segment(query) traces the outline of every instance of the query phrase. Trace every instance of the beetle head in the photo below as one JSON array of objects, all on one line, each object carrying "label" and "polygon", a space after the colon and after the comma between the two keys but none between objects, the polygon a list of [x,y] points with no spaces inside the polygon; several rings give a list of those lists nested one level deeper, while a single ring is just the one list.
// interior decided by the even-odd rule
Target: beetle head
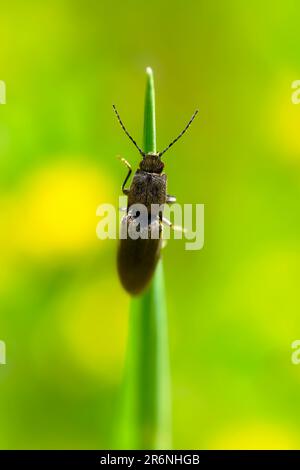
[{"label": "beetle head", "polygon": [[161,161],[160,156],[158,153],[149,152],[143,156],[143,158],[140,163],[140,169],[147,172],[160,174],[163,170],[165,164]]}]

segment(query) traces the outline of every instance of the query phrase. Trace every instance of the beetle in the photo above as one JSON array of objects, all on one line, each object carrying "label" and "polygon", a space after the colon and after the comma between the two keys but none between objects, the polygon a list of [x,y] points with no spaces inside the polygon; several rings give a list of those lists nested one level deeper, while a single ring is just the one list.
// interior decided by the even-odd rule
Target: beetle
[{"label": "beetle", "polygon": [[[166,203],[170,204],[176,202],[176,198],[167,194],[167,176],[163,172],[164,164],[161,158],[166,151],[170,149],[183,135],[188,129],[199,111],[195,111],[188,123],[179,135],[161,152],[151,152],[145,153],[139,146],[126,129],[114,104],[113,107],[114,111],[123,130],[138,150],[142,158],[138,168],[135,173],[129,188],[125,188],[127,182],[132,172],[130,164],[123,158],[120,160],[128,167],[128,172],[122,185],[122,190],[123,194],[128,196],[126,214],[121,223],[127,235],[128,231],[136,222],[138,214],[132,212],[133,205],[142,204],[146,207],[148,213],[148,217],[144,224],[141,223],[137,230],[147,236],[141,236],[135,239],[128,237],[120,239],[117,257],[117,264],[119,277],[124,288],[132,295],[138,295],[147,287],[153,275],[157,263],[159,259],[162,243],[162,222],[172,227],[171,223],[163,217],[162,211],[152,214],[151,211],[153,204],[161,206]],[[156,232],[156,236],[151,235]]]}]

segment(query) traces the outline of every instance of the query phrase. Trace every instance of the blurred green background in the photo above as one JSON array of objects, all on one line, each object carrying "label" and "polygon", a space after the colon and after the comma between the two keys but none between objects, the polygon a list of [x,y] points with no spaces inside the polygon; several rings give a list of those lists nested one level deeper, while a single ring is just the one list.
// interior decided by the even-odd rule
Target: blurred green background
[{"label": "blurred green background", "polygon": [[115,102],[128,129],[141,142],[146,65],[154,68],[156,84],[158,148],[162,148],[179,132],[197,106],[201,111],[191,130],[165,157],[170,193],[176,195],[179,203],[205,203],[205,245],[202,251],[184,251],[184,241],[170,241],[164,253],[169,321],[173,400],[174,448],[300,448],[300,366],[291,365],[291,342],[300,338],[299,264],[300,260],[300,106],[291,104],[291,83],[300,77],[299,32],[299,3],[291,0],[242,2],[237,0],[211,2],[181,1],[62,1],[14,0],[0,4],[0,79],[7,83],[7,104],[0,107],[0,241],[0,339],[7,343],[7,365],[0,367],[0,448],[110,448],[117,395],[122,376],[127,336],[129,298],[119,285],[115,266],[116,242],[96,240],[96,207],[102,202],[117,202],[126,170],[114,156],[121,154],[136,167],[140,157],[119,127],[110,105]]}]

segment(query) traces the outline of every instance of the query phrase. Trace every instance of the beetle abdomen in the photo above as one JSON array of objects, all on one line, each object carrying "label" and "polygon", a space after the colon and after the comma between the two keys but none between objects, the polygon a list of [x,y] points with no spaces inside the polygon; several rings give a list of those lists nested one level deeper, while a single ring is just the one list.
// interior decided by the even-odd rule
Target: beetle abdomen
[{"label": "beetle abdomen", "polygon": [[[147,229],[149,235],[147,239],[137,238],[136,240],[129,238],[120,240],[117,259],[118,271],[121,282],[124,288],[132,295],[138,295],[147,287],[154,273],[159,257],[162,243],[161,234],[161,224],[159,220],[156,221],[148,225]],[[151,230],[155,223],[159,236],[158,238],[151,238]],[[128,216],[124,219],[126,220]]]}]

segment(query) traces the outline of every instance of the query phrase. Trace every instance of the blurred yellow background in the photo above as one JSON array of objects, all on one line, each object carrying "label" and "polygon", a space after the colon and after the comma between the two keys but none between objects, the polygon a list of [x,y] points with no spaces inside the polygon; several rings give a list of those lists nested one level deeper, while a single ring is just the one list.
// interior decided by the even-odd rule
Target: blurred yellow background
[{"label": "blurred yellow background", "polygon": [[0,365],[0,448],[107,448],[111,447],[115,405],[122,374],[127,335],[129,298],[119,284],[115,267],[116,242],[96,240],[96,207],[102,202],[116,203],[126,171],[115,156],[121,154],[136,168],[140,156],[118,126],[111,105],[115,102],[129,131],[141,144],[145,77],[145,66],[153,66],[156,84],[158,149],[162,149],[178,134],[197,106],[201,111],[190,132],[165,157],[170,193],[176,195],[179,203],[205,203],[205,245],[202,251],[184,251],[184,242],[170,241],[164,253],[169,321],[173,400],[174,448],[300,448],[300,368],[291,363],[291,342],[300,338],[300,308],[299,287],[300,261],[300,106],[291,104],[292,82],[300,78],[299,34],[299,3],[292,0],[243,2],[236,0],[211,2],[197,1],[135,1],[14,0],[0,3],[0,79],[7,83],[7,105],[0,105],[0,262],[0,338],[7,346],[7,366]]}]

